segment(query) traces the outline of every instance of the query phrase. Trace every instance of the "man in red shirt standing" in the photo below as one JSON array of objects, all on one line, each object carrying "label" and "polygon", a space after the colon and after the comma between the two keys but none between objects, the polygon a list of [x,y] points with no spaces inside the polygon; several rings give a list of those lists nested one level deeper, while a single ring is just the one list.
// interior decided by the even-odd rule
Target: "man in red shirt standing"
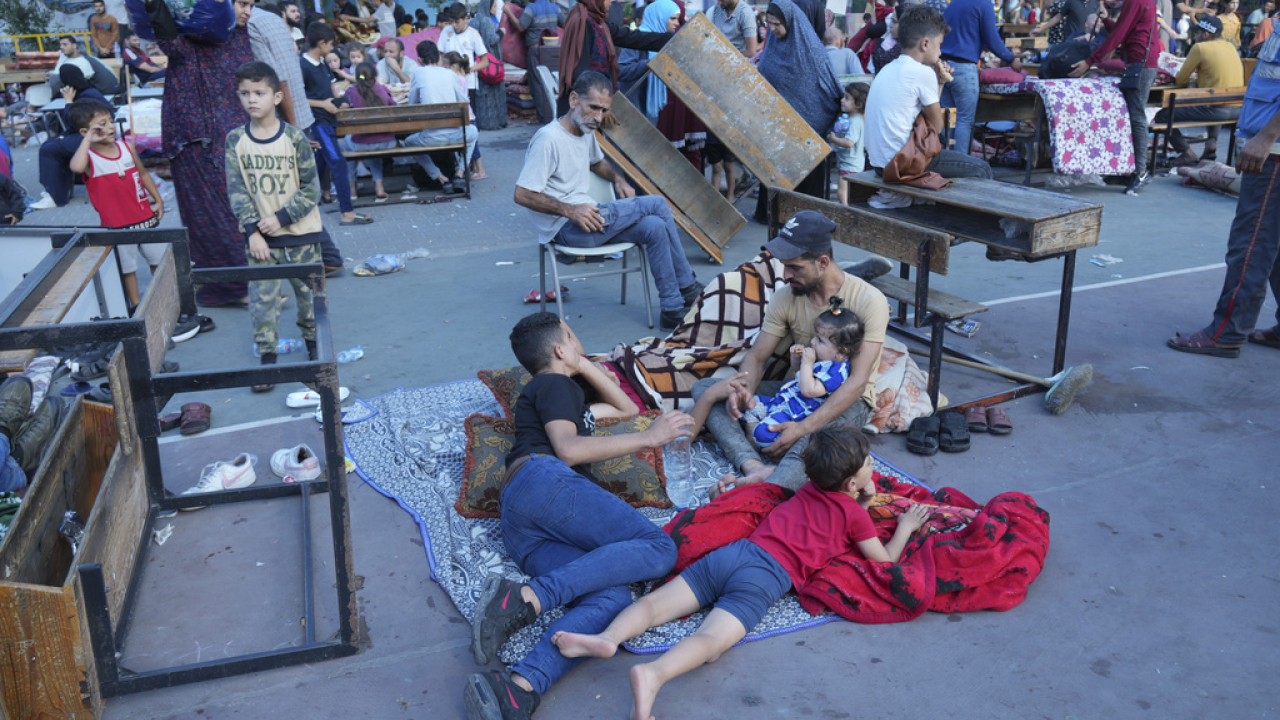
[{"label": "man in red shirt standing", "polygon": [[1154,34],[1157,30],[1157,15],[1154,0],[1112,0],[1099,7],[1099,14],[1112,14],[1119,6],[1119,15],[1113,19],[1109,17],[1104,20],[1108,35],[1104,42],[1087,58],[1076,63],[1070,73],[1071,77],[1081,77],[1093,65],[1105,59],[1119,47],[1123,48],[1121,55],[1127,65],[1142,63],[1136,88],[1121,90],[1129,112],[1133,142],[1135,170],[1126,187],[1126,195],[1136,195],[1149,182],[1147,137],[1148,123],[1145,111],[1151,87],[1155,80],[1159,49],[1154,42]]}]

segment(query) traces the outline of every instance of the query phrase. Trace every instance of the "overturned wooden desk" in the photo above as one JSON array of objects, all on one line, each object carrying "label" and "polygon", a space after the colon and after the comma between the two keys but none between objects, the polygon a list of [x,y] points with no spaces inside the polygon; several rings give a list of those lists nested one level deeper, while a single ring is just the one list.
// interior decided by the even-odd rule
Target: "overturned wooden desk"
[{"label": "overturned wooden desk", "polygon": [[[1064,370],[1077,249],[1097,246],[1103,205],[1089,203],[1058,193],[991,180],[958,179],[940,192],[901,185],[888,185],[871,170],[846,178],[850,180],[849,202],[896,219],[954,235],[958,239],[982,243],[1011,259],[1033,262],[1054,258],[1063,259],[1063,268],[1052,375]],[[876,209],[862,204],[882,188],[935,203],[891,209]],[[969,405],[988,405],[1044,389],[1038,385],[1022,385],[1012,390],[965,403]],[[951,354],[976,362],[990,362],[947,348]],[[928,340],[903,330],[917,339]]]}]

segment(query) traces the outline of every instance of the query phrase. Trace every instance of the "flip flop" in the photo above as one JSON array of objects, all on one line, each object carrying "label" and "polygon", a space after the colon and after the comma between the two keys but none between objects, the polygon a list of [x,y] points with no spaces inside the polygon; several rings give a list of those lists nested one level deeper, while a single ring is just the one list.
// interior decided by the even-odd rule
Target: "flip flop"
[{"label": "flip flop", "polygon": [[[320,405],[321,401],[320,395],[317,391],[311,390],[290,393],[286,398],[286,405],[291,408],[315,407]],[[342,402],[347,399],[350,393],[348,387],[339,387],[339,401]]]},{"label": "flip flop", "polygon": [[970,436],[965,416],[958,412],[946,412],[941,415],[938,439],[938,446],[943,452],[954,453],[966,451],[970,448]]},{"label": "flip flop", "polygon": [[[541,301],[542,295],[540,291],[536,289],[529,292],[523,299],[522,302],[526,304],[537,303]],[[548,299],[554,299],[553,297]]]},{"label": "flip flop", "polygon": [[965,418],[969,432],[988,432],[986,408],[981,406],[971,406],[965,410]]},{"label": "flip flop", "polygon": [[72,383],[62,388],[60,394],[67,397],[71,397],[88,393],[94,388],[91,382],[80,380]]},{"label": "flip flop", "polygon": [[1013,431],[1013,426],[1009,415],[1004,409],[997,407],[990,407],[986,409],[986,419],[989,431],[992,435],[1007,435]]},{"label": "flip flop", "polygon": [[166,432],[180,427],[182,420],[182,413],[168,413],[158,417],[161,432]]},{"label": "flip flop", "polygon": [[97,387],[92,389],[85,394],[85,398],[92,401],[104,404],[112,404],[113,401],[109,383],[102,383]]},{"label": "flip flop", "polygon": [[1280,334],[1274,329],[1256,330],[1248,335],[1249,342],[1277,349],[1280,349]]},{"label": "flip flop", "polygon": [[373,218],[368,215],[361,215],[357,214],[352,220],[341,220],[339,224],[343,226],[371,224],[373,222]]},{"label": "flip flop", "polygon": [[211,407],[204,403],[193,402],[185,404],[181,407],[180,426],[182,435],[190,435],[202,432],[209,429],[210,423]]},{"label": "flip flop", "polygon": [[929,456],[934,454],[938,451],[939,443],[940,419],[935,416],[927,416],[914,419],[909,428],[906,442],[908,450],[916,454]]}]

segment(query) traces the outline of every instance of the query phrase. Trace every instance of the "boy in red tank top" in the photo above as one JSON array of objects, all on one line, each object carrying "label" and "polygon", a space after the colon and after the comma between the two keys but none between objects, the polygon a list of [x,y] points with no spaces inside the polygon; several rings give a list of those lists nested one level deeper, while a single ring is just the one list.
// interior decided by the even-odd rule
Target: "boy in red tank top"
[{"label": "boy in red tank top", "polygon": [[[95,99],[84,99],[73,103],[69,109],[70,123],[83,135],[83,140],[70,162],[72,172],[83,174],[90,201],[99,215],[101,224],[110,229],[142,229],[156,227],[164,213],[163,201],[150,173],[141,168],[141,162],[132,144],[116,138],[111,106]],[[153,270],[163,255],[164,244],[117,246],[121,263],[123,287],[130,307],[136,306],[140,301],[136,276],[137,256],[142,253]]]}]

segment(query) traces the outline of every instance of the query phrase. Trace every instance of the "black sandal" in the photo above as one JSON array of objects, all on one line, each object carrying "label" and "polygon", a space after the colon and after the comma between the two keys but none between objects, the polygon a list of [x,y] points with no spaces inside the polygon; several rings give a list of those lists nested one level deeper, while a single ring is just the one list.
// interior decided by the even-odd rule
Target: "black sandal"
[{"label": "black sandal", "polygon": [[952,453],[967,451],[970,447],[970,434],[965,416],[958,412],[946,412],[941,415],[938,441],[940,449],[945,452]]},{"label": "black sandal", "polygon": [[926,417],[919,417],[912,421],[907,436],[907,449],[912,453],[929,456],[936,454],[939,448],[940,419],[934,415]]}]

